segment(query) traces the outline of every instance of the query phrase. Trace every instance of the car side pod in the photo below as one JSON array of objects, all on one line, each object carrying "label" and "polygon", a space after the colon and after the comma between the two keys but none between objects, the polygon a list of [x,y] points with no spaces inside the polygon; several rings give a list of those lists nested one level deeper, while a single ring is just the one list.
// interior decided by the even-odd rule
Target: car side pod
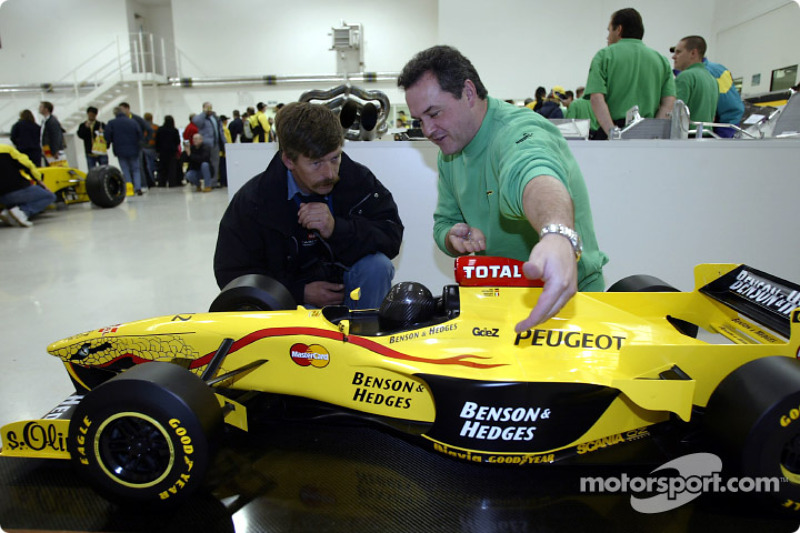
[{"label": "car side pod", "polygon": [[751,361],[741,366],[725,377],[710,397],[704,416],[705,427],[712,444],[719,449],[725,465],[729,465],[734,474],[755,479],[764,477],[779,481],[779,491],[762,493],[789,510],[800,512],[800,363],[794,357],[770,356]]}]

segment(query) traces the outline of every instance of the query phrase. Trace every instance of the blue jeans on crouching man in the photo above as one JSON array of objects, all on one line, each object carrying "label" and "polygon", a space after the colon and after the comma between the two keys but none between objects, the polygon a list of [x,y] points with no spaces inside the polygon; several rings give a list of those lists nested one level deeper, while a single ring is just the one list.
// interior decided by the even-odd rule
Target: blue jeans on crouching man
[{"label": "blue jeans on crouching man", "polygon": [[[391,286],[395,271],[394,266],[387,256],[381,253],[375,253],[363,257],[355,263],[344,273],[343,280],[345,287],[345,298],[343,304],[352,309],[374,309],[379,308]],[[361,298],[355,302],[350,298],[350,292],[357,288],[361,288]]]},{"label": "blue jeans on crouching man", "polygon": [[211,168],[209,163],[203,161],[200,171],[191,169],[186,172],[185,178],[191,183],[196,186],[200,185],[199,184],[200,175],[202,175],[204,187],[208,188],[211,187]]}]

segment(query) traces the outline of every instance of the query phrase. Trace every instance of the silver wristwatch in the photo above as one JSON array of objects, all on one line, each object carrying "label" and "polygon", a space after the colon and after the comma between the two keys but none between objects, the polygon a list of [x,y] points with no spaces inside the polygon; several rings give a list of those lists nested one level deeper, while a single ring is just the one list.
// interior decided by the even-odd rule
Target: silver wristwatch
[{"label": "silver wristwatch", "polygon": [[544,226],[541,230],[539,235],[540,239],[545,235],[551,233],[556,233],[565,237],[570,241],[576,256],[576,261],[580,260],[581,254],[582,256],[583,247],[581,239],[578,233],[574,230],[562,224],[551,223]]}]

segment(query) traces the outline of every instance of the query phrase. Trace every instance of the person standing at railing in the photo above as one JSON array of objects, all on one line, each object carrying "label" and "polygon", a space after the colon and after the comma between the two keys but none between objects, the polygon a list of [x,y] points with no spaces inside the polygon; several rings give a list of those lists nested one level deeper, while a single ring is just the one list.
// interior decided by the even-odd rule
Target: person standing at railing
[{"label": "person standing at railing", "polygon": [[19,119],[11,128],[10,137],[12,142],[18,151],[28,156],[32,163],[37,167],[41,167],[42,154],[40,140],[40,127],[36,122],[33,114],[30,110],[26,109],[20,112]]},{"label": "person standing at railing", "polygon": [[83,140],[87,162],[88,169],[101,165],[108,165],[107,144],[104,135],[105,124],[101,121],[97,121],[98,108],[91,106],[87,108],[87,120],[80,125],[77,131],[77,136]]}]

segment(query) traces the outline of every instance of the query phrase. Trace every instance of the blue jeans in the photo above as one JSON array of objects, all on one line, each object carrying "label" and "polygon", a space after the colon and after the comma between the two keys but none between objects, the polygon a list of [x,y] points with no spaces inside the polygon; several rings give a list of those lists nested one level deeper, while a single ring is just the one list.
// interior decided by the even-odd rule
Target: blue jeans
[{"label": "blue jeans", "polygon": [[139,158],[138,156],[128,157],[118,157],[119,163],[124,176],[127,183],[133,183],[135,192],[141,190],[141,175],[140,171]]},{"label": "blue jeans", "polygon": [[186,172],[185,178],[191,183],[196,186],[199,186],[200,175],[202,175],[204,187],[211,187],[211,175],[210,164],[206,162],[202,162],[200,171],[191,169]]},{"label": "blue jeans", "polygon": [[10,207],[18,206],[29,218],[37,214],[45,209],[51,204],[56,201],[56,195],[48,190],[37,185],[33,185],[14,191],[10,192],[0,196],[0,204]]},{"label": "blue jeans", "polygon": [[96,166],[108,165],[108,156],[101,154],[86,154],[87,164],[88,169],[91,169]]},{"label": "blue jeans", "polygon": [[720,138],[733,138],[738,131],[732,128],[722,127],[714,127],[713,130]]},{"label": "blue jeans", "polygon": [[[391,286],[395,271],[392,262],[383,253],[376,253],[366,256],[359,260],[344,272],[345,297],[344,304],[351,309],[374,309],[379,308]],[[356,303],[350,299],[350,291],[361,287],[361,297]]]},{"label": "blue jeans", "polygon": [[146,179],[143,184],[152,185],[156,184],[155,176],[156,168],[156,158],[157,154],[155,148],[144,148],[142,151],[144,164],[143,175]]}]

